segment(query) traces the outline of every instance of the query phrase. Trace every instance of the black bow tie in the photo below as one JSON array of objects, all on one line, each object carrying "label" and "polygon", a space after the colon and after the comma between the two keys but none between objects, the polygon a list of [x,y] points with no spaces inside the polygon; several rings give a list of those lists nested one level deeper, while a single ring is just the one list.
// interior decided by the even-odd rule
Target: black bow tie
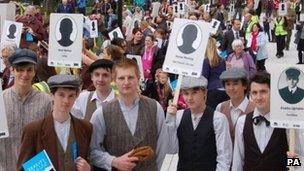
[{"label": "black bow tie", "polygon": [[265,122],[267,127],[271,124],[270,123],[264,116],[259,115],[259,116],[254,117],[253,120],[252,120],[255,125],[259,125],[260,123],[264,121]]}]

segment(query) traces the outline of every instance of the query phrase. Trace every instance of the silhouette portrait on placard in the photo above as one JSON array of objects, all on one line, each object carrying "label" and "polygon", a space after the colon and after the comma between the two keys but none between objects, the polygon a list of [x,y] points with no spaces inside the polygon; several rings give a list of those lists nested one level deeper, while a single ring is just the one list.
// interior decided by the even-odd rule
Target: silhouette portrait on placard
[{"label": "silhouette portrait on placard", "polygon": [[178,6],[175,6],[175,13],[178,13]]},{"label": "silhouette portrait on placard", "polygon": [[183,5],[184,4],[180,3],[180,10],[183,10]]},{"label": "silhouette portrait on placard", "polygon": [[114,39],[118,38],[118,34],[115,30],[113,33],[113,37]]},{"label": "silhouette portrait on placard", "polygon": [[95,31],[96,30],[95,26],[95,22],[92,22],[92,31]]},{"label": "silhouette portrait on placard", "polygon": [[286,102],[290,104],[294,104],[298,103],[303,100],[304,96],[304,90],[298,86],[299,80],[299,78],[303,79],[303,75],[299,75],[302,73],[297,69],[293,68],[290,68],[285,71],[286,77],[287,86],[280,89],[279,88],[279,93],[282,99]]},{"label": "silhouette portrait on placard", "polygon": [[218,23],[217,21],[214,21],[212,28],[214,28],[215,29]]},{"label": "silhouette portrait on placard", "polygon": [[281,10],[284,11],[285,9],[285,4],[283,4],[285,3],[281,4]]},{"label": "silhouette portrait on placard", "polygon": [[196,49],[193,48],[193,43],[196,39],[197,38],[197,34],[198,30],[196,26],[192,24],[188,24],[183,30],[182,34],[182,38],[183,42],[181,46],[178,46],[178,48],[182,53],[187,54],[193,53]]},{"label": "silhouette portrait on placard", "polygon": [[72,43],[73,45],[73,41],[70,38],[71,35],[73,31],[73,25],[72,21],[68,18],[64,18],[62,21],[61,19],[59,31],[61,35],[61,39],[57,42],[62,46],[67,47],[71,45]]},{"label": "silhouette portrait on placard", "polygon": [[11,24],[9,27],[8,32],[9,30],[9,35],[6,36],[10,39],[15,39],[16,38],[15,35],[17,28],[15,24]]}]

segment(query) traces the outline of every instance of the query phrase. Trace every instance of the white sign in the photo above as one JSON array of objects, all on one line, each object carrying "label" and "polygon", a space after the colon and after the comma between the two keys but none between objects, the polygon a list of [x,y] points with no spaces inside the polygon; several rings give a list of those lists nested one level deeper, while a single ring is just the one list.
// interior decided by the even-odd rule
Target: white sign
[{"label": "white sign", "polygon": [[210,33],[210,23],[202,21],[198,21],[183,19],[176,18],[173,23],[173,27],[169,41],[169,43],[165,59],[163,66],[163,71],[178,74],[195,77],[199,77],[201,74],[203,63],[204,56],[208,40]]},{"label": "white sign", "polygon": [[204,7],[204,11],[208,13],[210,12],[210,4],[205,4]]},{"label": "white sign", "polygon": [[3,31],[1,35],[1,43],[13,43],[17,45],[17,47],[19,47],[22,31],[23,27],[23,23],[16,22],[5,20],[3,29],[2,29]]},{"label": "white sign", "polygon": [[117,27],[117,28],[113,30],[110,32],[108,33],[110,34],[108,34],[111,41],[116,38],[120,38],[124,39],[124,37],[119,27]]},{"label": "white sign", "polygon": [[62,67],[77,68],[81,68],[81,61],[82,57],[81,56],[82,48],[83,26],[83,14],[59,14],[53,13],[50,17],[50,32],[49,39],[50,37],[48,60],[48,65],[51,66]]},{"label": "white sign", "polygon": [[172,28],[173,22],[171,21],[167,21],[169,20],[166,21],[168,30],[172,30]]},{"label": "white sign", "polygon": [[143,81],[144,81],[144,76],[143,67],[142,63],[141,56],[137,55],[132,55],[128,54],[127,56],[126,54],[126,57],[135,61],[136,61],[136,62],[138,65],[140,72],[140,80]]},{"label": "white sign", "polygon": [[178,2],[178,13],[182,15],[184,15],[186,12],[185,5],[186,7],[185,2]]},{"label": "white sign", "polygon": [[2,83],[0,78],[0,119],[1,117],[0,122],[0,138],[5,138],[9,136],[7,121],[7,117],[4,104],[3,96],[2,85],[1,87]]},{"label": "white sign", "polygon": [[178,8],[178,4],[173,4],[173,14],[174,16],[178,16],[179,12]]},{"label": "white sign", "polygon": [[280,3],[279,6],[278,15],[281,16],[286,16],[287,14],[287,5],[284,1],[284,3]]},{"label": "white sign", "polygon": [[271,126],[274,127],[285,128],[289,128],[304,129],[304,66],[296,65],[291,65],[273,64],[268,68],[271,73],[271,98],[276,100],[271,100],[270,118]]},{"label": "white sign", "polygon": [[97,38],[98,36],[98,27],[97,20],[91,20],[90,23],[90,37],[93,38]]},{"label": "white sign", "polygon": [[15,19],[16,13],[15,15],[16,8],[15,4],[11,3],[0,3],[0,33],[2,33],[2,29],[4,25],[4,21],[6,20],[15,21]]},{"label": "white sign", "polygon": [[217,33],[219,27],[221,22],[215,19],[212,19],[210,27],[211,32],[210,33],[214,35]]},{"label": "white sign", "polygon": [[157,1],[155,2],[153,2],[152,5],[152,11],[151,16],[154,18],[158,16],[161,5],[161,3]]}]

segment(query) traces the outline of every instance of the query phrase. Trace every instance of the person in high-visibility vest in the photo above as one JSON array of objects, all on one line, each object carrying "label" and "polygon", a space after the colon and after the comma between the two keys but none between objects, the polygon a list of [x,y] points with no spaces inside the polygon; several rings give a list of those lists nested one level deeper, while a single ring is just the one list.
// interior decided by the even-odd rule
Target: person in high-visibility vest
[{"label": "person in high-visibility vest", "polygon": [[275,19],[274,23],[276,40],[277,44],[277,50],[276,57],[280,58],[284,56],[284,52],[283,51],[285,47],[285,38],[287,34],[285,27],[287,23],[285,22],[287,22],[285,18],[281,16],[279,16]]}]

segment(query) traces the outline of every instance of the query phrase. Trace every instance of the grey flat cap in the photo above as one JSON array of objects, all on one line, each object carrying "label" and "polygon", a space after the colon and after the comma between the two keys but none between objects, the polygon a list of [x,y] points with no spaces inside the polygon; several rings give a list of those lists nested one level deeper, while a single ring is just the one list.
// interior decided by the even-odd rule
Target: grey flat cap
[{"label": "grey flat cap", "polygon": [[79,88],[81,82],[79,77],[74,75],[60,74],[59,75],[55,75],[49,78],[48,81],[47,81],[50,88],[50,89],[55,88],[63,87],[64,88]]},{"label": "grey flat cap", "polygon": [[222,73],[219,78],[222,80],[222,81],[231,79],[234,80],[245,78],[247,78],[247,74],[245,70],[244,69],[236,68],[232,68],[230,69],[229,69],[223,72]]},{"label": "grey flat cap", "polygon": [[31,50],[27,49],[18,49],[9,59],[10,64],[13,65],[19,64],[22,63],[30,63],[37,64],[37,57],[35,53]]},{"label": "grey flat cap", "polygon": [[202,76],[198,78],[194,77],[184,76],[181,84],[181,89],[187,89],[199,87],[203,87],[206,88],[208,84],[208,80],[204,77]]}]

